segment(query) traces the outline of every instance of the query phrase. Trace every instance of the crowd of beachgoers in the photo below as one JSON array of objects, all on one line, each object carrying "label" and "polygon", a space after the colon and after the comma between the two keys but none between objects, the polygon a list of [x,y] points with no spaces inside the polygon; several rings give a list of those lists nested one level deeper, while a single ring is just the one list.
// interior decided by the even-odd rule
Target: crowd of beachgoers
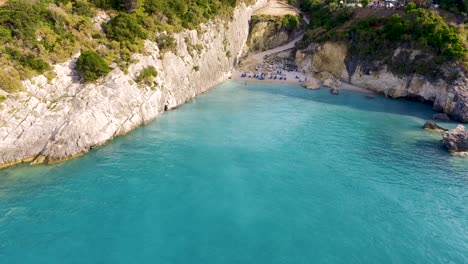
[{"label": "crowd of beachgoers", "polygon": [[253,80],[266,81],[287,81],[290,83],[302,83],[307,81],[307,77],[305,77],[303,72],[296,68],[292,69],[288,68],[284,69],[279,67],[275,72],[263,72],[255,71],[257,72],[241,71],[236,73],[234,77],[236,78]]},{"label": "crowd of beachgoers", "polygon": [[[251,74],[245,73],[245,72],[241,74],[241,78],[255,78],[259,80],[264,80],[269,76],[268,80],[287,80],[287,76],[285,75],[283,75],[283,70],[281,69],[277,69],[275,74],[271,73],[255,73]],[[294,72],[298,72],[297,68],[296,70],[295,68]],[[288,70],[288,72],[291,72],[291,70]],[[297,75],[296,78],[299,78]]]}]

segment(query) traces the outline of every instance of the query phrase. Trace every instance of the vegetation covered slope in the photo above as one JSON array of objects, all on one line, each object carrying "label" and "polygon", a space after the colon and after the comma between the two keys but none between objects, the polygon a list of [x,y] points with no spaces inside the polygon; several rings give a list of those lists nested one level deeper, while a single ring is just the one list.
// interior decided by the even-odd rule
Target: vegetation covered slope
[{"label": "vegetation covered slope", "polygon": [[285,44],[293,40],[299,32],[302,32],[305,28],[305,24],[302,17],[298,15],[287,14],[283,16],[273,15],[255,15],[251,17],[249,37],[246,43],[248,47],[249,51],[265,51]]},{"label": "vegetation covered slope", "polygon": [[[19,81],[44,72],[48,77],[53,78],[52,74],[47,72],[51,69],[51,64],[63,62],[79,51],[95,50],[105,63],[104,69],[114,61],[124,70],[129,62],[133,53],[143,51],[143,39],[149,39],[155,41],[164,49],[169,50],[175,43],[171,38],[171,34],[185,29],[197,29],[200,24],[216,17],[230,18],[235,6],[241,2],[250,3],[254,0],[96,0],[10,0],[0,8],[0,81],[0,88],[8,92],[14,92],[21,89]],[[103,27],[102,31],[97,29],[93,24],[93,18],[100,11],[105,11],[111,18]],[[162,37],[160,32],[167,32]]]},{"label": "vegetation covered slope", "polygon": [[[442,78],[448,81],[452,81],[458,77],[462,70],[466,70],[468,63],[467,35],[466,30],[467,24],[463,24],[464,16],[461,8],[458,14],[451,14],[453,18],[443,18],[444,12],[417,7],[415,3],[409,3],[406,7],[398,9],[377,9],[359,8],[353,9],[342,6],[337,1],[329,0],[322,2],[314,0],[300,0],[300,8],[310,12],[311,18],[310,28],[302,41],[298,44],[301,49],[313,42],[320,43],[327,41],[339,41],[345,43],[348,47],[348,60],[367,62],[371,66],[388,65],[390,70],[397,74],[405,75],[416,73],[432,78]],[[416,50],[421,51],[419,58],[411,63],[407,63],[410,56],[407,52],[402,52],[395,58],[395,52],[398,48],[409,51]],[[452,68],[448,72],[443,69]],[[371,65],[375,63],[380,65]],[[444,65],[449,67],[440,67]]]}]

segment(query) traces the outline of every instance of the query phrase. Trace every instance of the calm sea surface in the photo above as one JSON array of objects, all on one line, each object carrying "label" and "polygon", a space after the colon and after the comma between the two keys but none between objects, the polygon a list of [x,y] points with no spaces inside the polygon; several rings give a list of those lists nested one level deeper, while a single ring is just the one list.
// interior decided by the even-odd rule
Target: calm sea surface
[{"label": "calm sea surface", "polygon": [[179,263],[183,264],[254,263],[468,263],[468,159],[450,156],[439,144],[441,135],[420,129],[433,112],[426,105],[382,98],[369,99],[363,94],[343,91],[339,96],[330,95],[327,90],[311,91],[297,87],[227,82],[216,89],[173,111],[167,112],[149,125],[138,129],[78,159],[52,166],[20,166],[0,171],[0,263]]}]

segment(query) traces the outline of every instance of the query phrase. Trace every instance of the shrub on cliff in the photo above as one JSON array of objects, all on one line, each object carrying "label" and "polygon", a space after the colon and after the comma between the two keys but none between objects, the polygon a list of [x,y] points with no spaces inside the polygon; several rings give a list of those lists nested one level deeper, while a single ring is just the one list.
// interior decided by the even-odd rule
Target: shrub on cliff
[{"label": "shrub on cliff", "polygon": [[409,2],[411,3],[408,3],[405,9],[407,12],[413,10],[417,8],[416,4],[413,2]]},{"label": "shrub on cliff", "polygon": [[84,51],[78,59],[76,67],[77,71],[81,74],[85,81],[92,81],[96,80],[101,77],[106,75],[110,72],[110,68],[104,59],[99,56],[96,52],[90,51]]},{"label": "shrub on cliff", "polygon": [[144,39],[147,37],[147,33],[139,23],[135,15],[123,13],[113,18],[106,26],[105,29],[107,37],[113,40],[121,42],[125,42],[134,43],[138,39]]},{"label": "shrub on cliff", "polygon": [[0,88],[5,91],[9,93],[12,93],[20,90],[21,88],[21,84],[18,78],[14,78],[11,73],[7,72],[3,71],[0,71]]},{"label": "shrub on cliff", "polygon": [[177,51],[177,44],[175,38],[171,35],[166,34],[162,34],[158,36],[156,40],[158,47],[160,50],[162,54],[163,54],[169,51],[176,53]]},{"label": "shrub on cliff", "polygon": [[163,15],[168,22],[168,23],[180,29],[182,27],[192,29],[204,22],[217,16],[221,16],[225,18],[230,17],[235,6],[240,2],[253,3],[253,0],[199,0],[195,1],[179,0],[173,0],[169,1],[165,0],[144,0],[143,5],[146,12],[150,14]]},{"label": "shrub on cliff", "polygon": [[35,4],[31,1],[23,0],[9,0],[0,10],[0,24],[3,28],[11,30],[11,36],[22,39],[26,46],[32,46],[36,40],[35,32],[41,24],[41,22],[45,20],[44,15],[47,11],[43,4]]},{"label": "shrub on cliff", "polygon": [[310,12],[310,27],[323,27],[328,30],[341,25],[351,19],[353,12],[352,8],[340,7],[336,2],[331,2],[328,4],[323,4],[318,1],[310,1],[303,0],[301,3],[301,8],[305,10]]},{"label": "shrub on cliff", "polygon": [[411,34],[414,39],[425,38],[429,46],[446,56],[451,57],[461,57],[468,52],[463,42],[462,36],[457,28],[446,23],[442,17],[432,12],[420,8],[407,12],[410,16],[408,20],[410,26],[407,34]]},{"label": "shrub on cliff", "polygon": [[78,0],[73,2],[72,12],[75,14],[88,17],[92,17],[96,14],[95,13],[91,4],[88,2],[84,0]]},{"label": "shrub on cliff", "polygon": [[394,49],[404,44],[410,44],[415,48],[431,51],[442,60],[456,59],[461,57],[468,52],[457,28],[449,25],[437,14],[418,8],[419,9],[409,10],[405,16],[395,14],[388,18],[382,18],[370,17],[356,21],[352,27],[348,30],[348,42],[351,46],[351,50],[359,54],[366,54],[371,55],[382,54],[388,56],[392,55]]},{"label": "shrub on cliff", "polygon": [[97,7],[104,9],[113,9],[118,10],[122,8],[122,4],[121,0],[90,0],[91,3]]},{"label": "shrub on cliff", "polygon": [[41,74],[50,69],[50,65],[48,63],[32,54],[23,55],[20,51],[9,47],[5,47],[5,53],[9,55],[11,59],[18,62],[23,66],[27,68],[35,71],[40,74]]},{"label": "shrub on cliff", "polygon": [[140,72],[138,76],[135,80],[138,83],[143,83],[146,85],[152,85],[154,81],[154,78],[157,77],[158,73],[154,66],[150,66],[146,68],[145,68],[141,71]]},{"label": "shrub on cliff", "polygon": [[290,15],[292,14],[288,14],[284,16],[281,21],[282,27],[286,28],[286,30],[290,31],[294,30],[298,26],[300,22],[300,18],[298,16]]},{"label": "shrub on cliff", "polygon": [[34,54],[29,54],[24,56],[23,56],[21,60],[21,64],[37,72],[37,73],[41,74],[50,69],[50,65],[48,63],[41,59],[36,57]]}]

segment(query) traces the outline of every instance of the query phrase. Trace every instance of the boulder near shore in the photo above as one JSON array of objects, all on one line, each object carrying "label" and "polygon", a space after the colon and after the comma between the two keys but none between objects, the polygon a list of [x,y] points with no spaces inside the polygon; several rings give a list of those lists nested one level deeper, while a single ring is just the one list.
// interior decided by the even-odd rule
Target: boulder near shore
[{"label": "boulder near shore", "polygon": [[446,129],[438,125],[431,119],[426,122],[423,127],[424,129],[433,131],[442,132],[448,131],[448,129]]},{"label": "boulder near shore", "polygon": [[467,153],[468,155],[468,131],[463,125],[459,125],[454,129],[449,131],[443,134],[443,142],[446,148],[452,153]]}]

